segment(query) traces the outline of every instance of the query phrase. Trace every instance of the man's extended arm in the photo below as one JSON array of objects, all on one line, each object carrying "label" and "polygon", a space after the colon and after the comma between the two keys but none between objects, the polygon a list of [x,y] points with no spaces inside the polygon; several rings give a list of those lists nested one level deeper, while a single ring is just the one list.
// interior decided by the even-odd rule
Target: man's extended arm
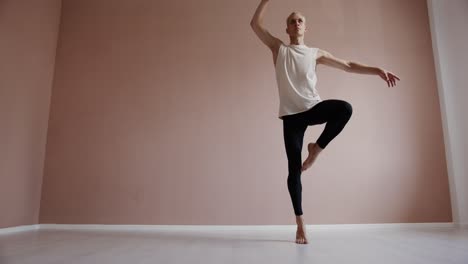
[{"label": "man's extended arm", "polygon": [[382,79],[386,81],[389,87],[392,86],[392,87],[396,85],[396,80],[401,80],[396,75],[383,69],[377,67],[373,67],[362,64],[355,62],[346,61],[335,57],[327,51],[319,50],[317,57],[317,64],[322,64],[349,72],[354,73],[366,74],[379,75]]},{"label": "man's extended arm", "polygon": [[268,4],[269,0],[262,0],[257,8],[255,13],[250,23],[251,26],[254,31],[261,41],[273,51],[277,50],[281,44],[281,40],[278,39],[270,34],[263,26],[263,19],[266,7]]}]

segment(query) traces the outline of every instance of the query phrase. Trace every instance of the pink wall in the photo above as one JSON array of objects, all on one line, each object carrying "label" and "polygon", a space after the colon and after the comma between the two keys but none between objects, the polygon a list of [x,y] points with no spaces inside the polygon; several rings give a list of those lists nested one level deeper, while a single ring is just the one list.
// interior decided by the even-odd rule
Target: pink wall
[{"label": "pink wall", "polygon": [[2,0],[0,4],[0,30],[1,34],[0,47],[0,182],[0,228],[34,224],[38,224],[42,180],[50,99],[60,15],[61,0],[34,1]]},{"label": "pink wall", "polygon": [[[278,98],[271,55],[250,29],[249,22],[259,1],[242,0],[230,1],[201,0],[197,1],[130,1],[64,0],[56,63],[57,67],[52,99],[40,219],[40,223],[122,224],[294,224],[294,216],[286,184],[287,166],[283,143],[281,122],[277,117]],[[286,41],[284,18],[293,10],[300,10],[307,16],[309,29],[305,44],[327,50],[339,57],[391,69],[403,79],[397,88],[387,88],[386,83],[375,76],[357,75],[319,67],[318,89],[323,99],[337,98],[349,101],[354,107],[354,115],[346,128],[321,155],[314,167],[303,176],[303,207],[307,224],[416,222],[451,222],[451,211],[440,114],[426,4],[425,0],[405,1],[368,0],[298,1],[271,1],[265,23],[272,33]],[[309,127],[305,141],[314,141],[324,127]]]}]

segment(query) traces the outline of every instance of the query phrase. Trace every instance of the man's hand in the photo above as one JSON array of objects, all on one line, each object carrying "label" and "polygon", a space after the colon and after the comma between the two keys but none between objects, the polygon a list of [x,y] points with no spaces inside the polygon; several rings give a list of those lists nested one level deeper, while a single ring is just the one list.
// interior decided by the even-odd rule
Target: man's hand
[{"label": "man's hand", "polygon": [[383,69],[380,69],[379,74],[380,77],[387,82],[388,87],[392,87],[396,85],[396,80],[400,81],[400,78],[394,74],[390,72]]}]

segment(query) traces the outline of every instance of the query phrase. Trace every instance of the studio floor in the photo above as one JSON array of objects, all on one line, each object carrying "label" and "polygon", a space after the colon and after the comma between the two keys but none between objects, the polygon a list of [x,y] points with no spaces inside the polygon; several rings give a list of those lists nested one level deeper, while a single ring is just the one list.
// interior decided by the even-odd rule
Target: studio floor
[{"label": "studio floor", "polygon": [[18,232],[0,235],[0,264],[46,264],[111,263],[115,264],[124,263],[138,264],[149,263],[153,264],[188,263],[218,264],[239,263],[267,263],[271,264],[282,263],[307,263],[320,264],[324,263],[395,264],[468,264],[468,229],[452,227],[422,227],[418,226],[401,228],[332,228],[334,229],[307,227],[309,244],[299,245],[294,243],[296,229],[292,228],[253,230],[128,230],[64,230],[42,228],[38,230]]}]

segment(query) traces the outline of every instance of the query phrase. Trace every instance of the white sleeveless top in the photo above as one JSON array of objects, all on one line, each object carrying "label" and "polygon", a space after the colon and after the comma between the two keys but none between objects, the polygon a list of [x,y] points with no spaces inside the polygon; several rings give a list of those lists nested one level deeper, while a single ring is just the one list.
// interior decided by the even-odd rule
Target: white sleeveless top
[{"label": "white sleeveless top", "polygon": [[317,82],[317,78],[315,70],[317,54],[319,49],[305,46],[306,45],[287,45],[281,44],[278,53],[275,69],[280,101],[279,112],[279,117],[281,120],[283,116],[303,112],[308,110],[321,101],[321,99],[315,87]]}]

